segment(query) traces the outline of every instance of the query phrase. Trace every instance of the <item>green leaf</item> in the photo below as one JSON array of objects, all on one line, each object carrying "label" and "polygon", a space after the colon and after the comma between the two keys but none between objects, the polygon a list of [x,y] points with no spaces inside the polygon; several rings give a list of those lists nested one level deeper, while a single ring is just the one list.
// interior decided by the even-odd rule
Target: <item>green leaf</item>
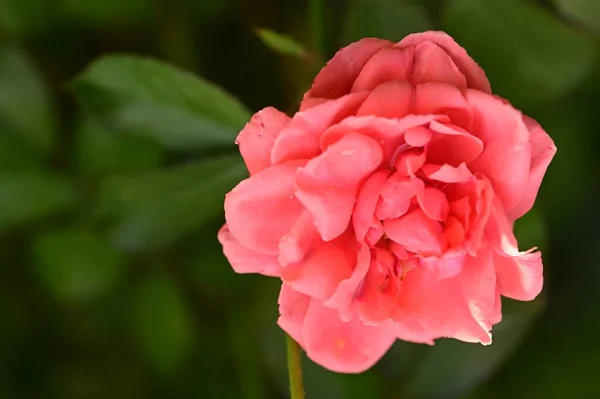
[{"label": "green leaf", "polygon": [[13,171],[34,170],[40,168],[40,163],[35,154],[26,144],[13,135],[0,131],[0,171]]},{"label": "green leaf", "polygon": [[259,38],[265,45],[277,53],[282,55],[286,55],[302,59],[308,58],[309,54],[302,45],[290,36],[267,29],[261,28],[257,28],[256,33]]},{"label": "green leaf", "polygon": [[17,227],[21,225],[71,208],[77,200],[77,193],[69,181],[59,176],[34,172],[7,173],[0,173],[0,230]]},{"label": "green leaf", "polygon": [[544,302],[540,299],[527,303],[511,301],[503,298],[503,320],[493,328],[493,343],[487,347],[480,344],[466,343],[450,339],[438,340],[434,346],[426,348],[422,361],[416,366],[401,396],[407,399],[447,397],[459,397],[466,394],[483,381],[492,375],[508,356],[514,353],[522,339],[544,307]]},{"label": "green leaf", "polygon": [[232,146],[239,131],[250,118],[249,112],[237,99],[211,83],[189,73],[153,59],[127,55],[112,55],[103,57],[94,62],[73,81],[70,86],[80,104],[100,122],[110,129],[134,136],[147,138],[156,141],[166,148],[177,150],[195,150],[217,147]]},{"label": "green leaf", "polygon": [[7,47],[0,47],[0,99],[0,134],[10,133],[29,145],[34,150],[43,153],[47,153],[52,150],[55,138],[55,123],[52,113],[51,101],[41,78],[36,70],[23,53],[16,49]]},{"label": "green leaf", "polygon": [[78,125],[75,138],[76,160],[78,167],[84,174],[95,176],[121,172],[127,173],[139,172],[153,169],[163,163],[164,153],[158,144],[148,140],[137,138],[115,135],[104,130],[91,120],[86,119]]},{"label": "green leaf", "polygon": [[120,248],[133,251],[164,247],[223,213],[224,195],[248,175],[239,156],[225,156],[207,159],[198,163],[172,170],[148,173],[142,175],[110,178],[103,182],[100,192],[100,205],[97,215],[116,219],[110,230],[111,240]]},{"label": "green leaf", "polygon": [[193,343],[193,336],[194,330],[193,317],[189,308],[176,285],[164,275],[155,275],[143,281],[135,288],[132,306],[132,316],[134,337],[143,356],[156,371],[163,374],[175,373],[190,350]]},{"label": "green leaf", "polygon": [[343,28],[342,39],[343,44],[354,42],[366,37],[376,37],[398,42],[405,36],[411,33],[425,31],[432,28],[432,24],[424,9],[420,6],[403,0],[396,1],[392,0],[354,0],[348,2]]},{"label": "green leaf", "polygon": [[566,16],[576,21],[596,33],[600,33],[600,3],[596,0],[554,0],[554,2],[559,11]]},{"label": "green leaf", "polygon": [[91,232],[80,229],[68,229],[66,230],[52,231],[36,238],[33,245],[34,263],[37,276],[41,283],[57,300],[67,302],[87,302],[98,298],[107,293],[113,288],[122,274],[123,264],[123,257],[109,245]]},{"label": "green leaf", "polygon": [[450,0],[442,12],[442,27],[449,33],[453,35],[458,42],[466,48],[474,59],[481,64],[490,79],[493,89],[499,94],[513,101],[520,106],[557,97],[569,91],[589,72],[593,64],[594,54],[594,44],[592,40],[570,28],[541,8],[523,0]]}]

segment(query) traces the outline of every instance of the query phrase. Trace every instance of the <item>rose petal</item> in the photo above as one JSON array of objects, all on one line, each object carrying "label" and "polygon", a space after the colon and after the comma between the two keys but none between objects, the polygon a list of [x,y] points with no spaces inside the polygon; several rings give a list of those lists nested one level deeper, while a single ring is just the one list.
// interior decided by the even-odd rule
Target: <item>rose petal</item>
[{"label": "rose petal", "polygon": [[536,121],[528,117],[523,117],[530,134],[530,139],[532,154],[529,175],[529,181],[526,187],[524,196],[516,206],[507,213],[509,220],[515,220],[519,218],[529,211],[533,205],[543,178],[548,167],[557,150],[553,141]]},{"label": "rose petal", "polygon": [[258,253],[251,250],[245,247],[231,234],[226,223],[219,231],[217,237],[223,247],[223,251],[227,259],[236,273],[244,274],[245,273],[258,273],[263,275],[276,277],[280,275],[281,267],[277,260],[277,256]]},{"label": "rose petal", "polygon": [[287,232],[303,210],[302,204],[294,196],[296,171],[307,163],[303,160],[274,165],[261,171],[238,184],[225,198],[225,215],[230,232],[241,244],[251,250],[262,253],[276,255],[279,251],[278,247],[281,237]]},{"label": "rose petal", "polygon": [[440,190],[434,187],[426,187],[422,190],[420,190],[416,193],[419,205],[427,217],[433,220],[440,221],[445,221],[449,211],[449,206],[448,201],[444,193]]},{"label": "rose petal", "polygon": [[280,315],[277,322],[279,326],[295,340],[299,345],[303,346],[303,333],[304,321],[310,300],[308,296],[293,290],[288,284],[284,283],[281,288],[281,289],[278,301]]},{"label": "rose petal", "polygon": [[373,138],[379,142],[384,150],[385,159],[391,159],[394,153],[404,141],[404,132],[408,129],[415,127],[426,125],[435,120],[444,121],[448,120],[446,116],[442,115],[409,115],[400,119],[391,119],[372,116],[349,117],[337,124],[332,126],[325,131],[321,137],[320,145],[323,150],[340,139],[346,134],[350,132],[360,133]]},{"label": "rose petal", "polygon": [[514,299],[525,301],[533,300],[541,292],[543,285],[543,266],[540,252],[533,252],[536,248],[523,252],[518,250],[517,241],[512,230],[511,224],[502,210],[502,206],[497,199],[492,207],[490,222],[487,227],[486,234],[495,246],[496,251],[494,262],[500,293],[504,296]]},{"label": "rose petal", "polygon": [[303,328],[304,346],[308,357],[316,363],[332,371],[342,373],[360,373],[370,368],[384,355],[394,342],[396,338],[393,332],[393,324],[381,325],[374,327],[366,325],[356,317],[347,322],[341,321],[336,311],[324,306],[316,300],[311,300],[307,310]]},{"label": "rose petal", "polygon": [[362,245],[358,254],[356,265],[350,277],[340,283],[335,292],[328,301],[325,302],[325,306],[337,309],[348,309],[353,301],[368,271],[371,260],[371,255],[369,247],[365,245]]},{"label": "rose petal", "polygon": [[253,115],[251,119],[239,134],[236,140],[241,154],[251,175],[271,165],[271,150],[277,137],[284,127],[287,126],[291,118],[285,114],[272,107],[267,107]]},{"label": "rose petal", "polygon": [[429,82],[436,82],[447,83],[462,89],[467,89],[467,83],[465,77],[455,64],[450,56],[439,46],[431,42],[424,41],[416,45],[415,50],[415,60],[413,70],[412,80],[414,84]]},{"label": "rose petal", "polygon": [[389,81],[401,80],[410,81],[412,73],[414,61],[415,48],[407,48],[397,49],[387,48],[379,51],[367,62],[356,79],[352,87],[352,92],[367,90],[372,90],[382,83]]},{"label": "rose petal", "polygon": [[463,224],[453,215],[449,215],[446,221],[445,226],[445,233],[450,247],[459,246],[464,241],[465,235],[465,228]]},{"label": "rose petal", "polygon": [[314,226],[314,221],[312,215],[305,209],[291,226],[289,232],[282,237],[279,244],[279,251],[278,262],[284,267],[290,264],[297,263],[303,260],[307,252],[322,242],[317,230]]},{"label": "rose petal", "polygon": [[434,133],[435,138],[428,147],[428,163],[441,164],[449,164],[453,166],[457,166],[463,162],[469,164],[478,159],[484,150],[484,141],[466,131],[458,126],[445,124],[432,121],[429,126],[430,130]]},{"label": "rose petal", "polygon": [[425,164],[420,168],[429,179],[446,183],[461,183],[466,182],[472,179],[473,175],[464,162],[462,162],[456,167],[446,164],[441,165]]},{"label": "rose petal", "polygon": [[405,131],[404,137],[407,144],[413,147],[420,147],[424,146],[430,142],[432,135],[431,131],[427,128],[423,126],[417,126],[419,127],[410,128]]},{"label": "rose petal", "polygon": [[360,188],[352,216],[352,221],[356,237],[359,241],[363,240],[370,226],[381,191],[385,184],[389,174],[390,174],[389,170],[380,170],[371,175]]},{"label": "rose petal", "polygon": [[425,32],[412,34],[407,36],[395,46],[405,47],[425,42],[430,42],[436,44],[445,50],[447,54],[451,57],[455,64],[465,77],[469,88],[476,89],[487,93],[491,93],[490,85],[485,73],[471,57],[467,54],[466,50],[456,43],[452,37],[445,33],[440,31],[429,31]]},{"label": "rose petal", "polygon": [[387,118],[401,118],[412,112],[413,106],[414,87],[409,82],[396,80],[382,83],[373,89],[370,93],[357,112],[356,116],[369,116],[369,115]]},{"label": "rose petal", "polygon": [[418,209],[397,219],[388,219],[383,222],[385,233],[390,239],[406,248],[409,251],[426,256],[431,255],[438,255],[442,253],[446,246],[446,241],[442,227],[439,223],[429,218],[421,209]]},{"label": "rose petal", "polygon": [[319,73],[314,80],[312,87],[305,95],[304,100],[312,97],[333,98],[337,98],[348,94],[355,80],[365,65],[372,56],[382,49],[393,46],[392,42],[385,40],[373,38],[365,38],[339,50],[335,55]]},{"label": "rose petal", "polygon": [[474,90],[468,90],[467,99],[472,106],[476,116],[473,132],[486,144],[483,152],[469,167],[474,172],[483,174],[490,180],[497,195],[501,200],[505,209],[510,211],[516,207],[524,196],[529,182],[529,174],[531,163],[531,145],[529,139],[529,133],[519,111],[491,96]]},{"label": "rose petal", "polygon": [[288,125],[281,132],[274,143],[271,155],[271,160],[273,164],[279,163],[294,159],[309,159],[319,154],[320,150],[319,145],[320,138],[323,132],[331,125],[337,123],[347,117],[354,114],[367,96],[368,92],[358,92],[315,106],[307,110],[296,113]]},{"label": "rose petal", "polygon": [[285,267],[282,272],[282,279],[296,291],[303,293],[321,301],[325,301],[331,297],[336,290],[340,282],[350,277],[352,273],[352,268],[345,253],[344,249],[331,243],[324,243],[312,251],[304,260],[296,264]]},{"label": "rose petal", "polygon": [[391,162],[393,166],[397,171],[400,175],[414,177],[417,172],[424,164],[426,160],[427,156],[427,152],[426,148],[411,148],[401,152],[397,157],[393,157]]},{"label": "rose petal", "polygon": [[406,177],[401,174],[396,172],[388,178],[381,190],[380,198],[376,206],[375,215],[379,220],[384,220],[390,218],[397,218],[405,214],[408,210],[412,199],[419,191],[423,190],[424,186],[420,179],[413,179]]},{"label": "rose petal", "polygon": [[416,114],[443,114],[448,116],[453,124],[457,125],[464,129],[470,131],[473,123],[473,115],[469,104],[460,90],[456,87],[445,83],[433,82],[421,83],[415,87],[414,108]]},{"label": "rose petal", "polygon": [[320,155],[308,162],[306,166],[298,171],[296,195],[300,201],[313,216],[315,220],[315,225],[324,241],[328,241],[342,234],[348,226],[354,206],[359,185],[368,175],[378,168],[382,160],[382,149],[376,141],[366,136],[354,133],[346,134],[340,141],[332,145]]}]

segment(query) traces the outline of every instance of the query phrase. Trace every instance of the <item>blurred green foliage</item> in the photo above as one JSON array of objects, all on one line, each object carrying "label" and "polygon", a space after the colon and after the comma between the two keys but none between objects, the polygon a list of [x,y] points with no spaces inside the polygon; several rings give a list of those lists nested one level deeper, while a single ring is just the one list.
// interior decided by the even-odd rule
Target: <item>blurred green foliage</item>
[{"label": "blurred green foliage", "polygon": [[235,275],[223,257],[215,234],[223,221],[222,198],[247,173],[233,140],[252,112],[268,105],[293,111],[307,83],[307,72],[347,43],[369,35],[397,40],[414,31],[441,28],[454,36],[485,69],[495,90],[544,126],[560,149],[545,179],[535,208],[514,226],[524,249],[537,244],[544,252],[546,287],[542,297],[531,303],[504,301],[504,321],[494,329],[494,344],[488,347],[443,340],[432,347],[398,342],[376,367],[361,375],[338,375],[305,360],[307,396],[314,399],[413,399],[460,398],[475,399],[596,397],[598,390],[596,367],[600,353],[600,313],[594,308],[600,299],[600,256],[595,251],[600,243],[597,175],[600,165],[597,102],[600,91],[599,29],[600,11],[597,0],[322,0],[323,13],[303,2],[208,0],[109,0],[0,0],[0,325],[0,398],[98,399],[111,398],[286,398],[285,341],[276,323],[278,281],[258,276]]}]

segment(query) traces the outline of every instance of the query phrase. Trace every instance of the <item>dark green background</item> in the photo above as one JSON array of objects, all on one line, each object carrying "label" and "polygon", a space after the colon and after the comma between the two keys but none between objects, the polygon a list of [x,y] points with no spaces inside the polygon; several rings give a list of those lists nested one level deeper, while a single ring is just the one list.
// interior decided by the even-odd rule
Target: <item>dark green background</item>
[{"label": "dark green background", "polygon": [[[259,276],[235,275],[222,255],[215,234],[222,221],[222,195],[245,176],[232,139],[250,114],[233,99],[182,72],[152,63],[128,68],[121,57],[74,80],[96,57],[109,53],[148,55],[218,84],[242,102],[250,113],[270,104],[292,113],[316,69],[340,47],[365,35],[400,40],[406,33],[441,28],[454,36],[487,71],[494,91],[539,121],[555,141],[559,151],[547,174],[534,210],[516,224],[522,249],[537,245],[543,250],[546,282],[543,296],[530,303],[505,302],[504,321],[494,329],[494,344],[488,347],[443,340],[432,348],[398,342],[376,367],[361,375],[337,375],[305,362],[308,399],[515,398],[590,398],[599,396],[600,272],[600,211],[598,207],[600,60],[600,3],[596,0],[450,0],[446,1],[356,0],[289,1],[265,0],[0,0],[0,361],[0,398],[94,399],[99,398],[287,398],[284,335],[276,326],[278,281]],[[259,26],[294,36],[313,56],[307,57],[283,55],[263,43],[254,32]]]}]

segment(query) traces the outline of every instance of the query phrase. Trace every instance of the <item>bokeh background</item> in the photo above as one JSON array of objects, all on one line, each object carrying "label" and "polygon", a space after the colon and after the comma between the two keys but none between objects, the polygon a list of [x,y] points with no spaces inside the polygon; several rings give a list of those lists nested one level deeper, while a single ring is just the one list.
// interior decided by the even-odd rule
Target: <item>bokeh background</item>
[{"label": "bokeh background", "polygon": [[[486,70],[495,92],[540,121],[555,141],[559,151],[547,174],[535,208],[515,226],[523,249],[538,245],[544,253],[546,284],[543,295],[531,303],[505,302],[505,318],[494,330],[494,342],[490,347],[442,340],[432,347],[398,342],[376,367],[361,375],[337,375],[305,361],[306,397],[313,399],[545,398],[593,398],[600,392],[600,310],[600,228],[598,185],[600,138],[598,120],[600,89],[600,3],[596,0],[332,0],[288,1],[266,0],[0,0],[0,349],[0,398],[44,399],[227,398],[287,398],[284,334],[276,327],[278,281],[264,277],[234,274],[222,255],[215,233],[223,221],[222,196],[246,175],[233,138],[252,112],[270,104],[292,113],[315,72],[340,47],[366,35],[398,40],[410,32],[441,28],[454,36]],[[167,62],[167,66],[133,58],[110,57],[87,68],[97,57],[116,53],[144,55]],[[256,28],[266,28],[291,36],[286,39],[268,32],[257,35]],[[230,96],[207,83],[221,86]]]}]

